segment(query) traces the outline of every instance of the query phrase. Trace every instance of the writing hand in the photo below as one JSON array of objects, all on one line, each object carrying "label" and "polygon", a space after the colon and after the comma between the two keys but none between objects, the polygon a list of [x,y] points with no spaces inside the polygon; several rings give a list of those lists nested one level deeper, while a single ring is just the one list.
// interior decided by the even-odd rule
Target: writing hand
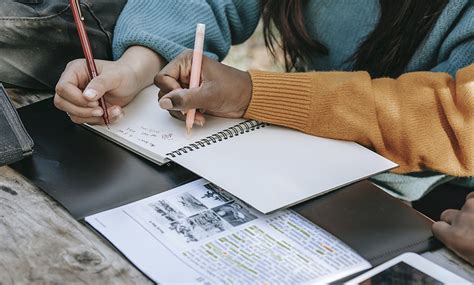
[{"label": "writing hand", "polygon": [[[172,115],[178,119],[185,120],[183,113],[190,109],[197,109],[211,115],[230,118],[239,118],[243,116],[250,102],[251,97],[252,85],[250,75],[246,72],[241,71],[213,60],[203,55],[201,78],[201,85],[197,88],[188,89],[190,77],[192,60],[192,51],[189,50],[184,52],[162,69],[155,79],[155,83],[160,89],[160,106],[164,109],[169,110]],[[205,118],[201,115],[196,115],[195,123],[202,125]]]},{"label": "writing hand", "polygon": [[113,61],[95,60],[99,75],[89,82],[89,78],[86,61],[83,59],[73,61],[68,64],[59,81],[56,87],[56,94],[54,99],[54,103],[57,108],[68,113],[72,121],[79,124],[83,123],[100,124],[104,123],[102,117],[103,111],[99,106],[98,100],[103,96],[107,104],[110,121],[112,122],[119,118],[123,115],[122,107],[126,105],[144,88],[152,83],[154,77],[164,64],[164,60],[154,52],[144,47],[130,47],[118,61]]}]

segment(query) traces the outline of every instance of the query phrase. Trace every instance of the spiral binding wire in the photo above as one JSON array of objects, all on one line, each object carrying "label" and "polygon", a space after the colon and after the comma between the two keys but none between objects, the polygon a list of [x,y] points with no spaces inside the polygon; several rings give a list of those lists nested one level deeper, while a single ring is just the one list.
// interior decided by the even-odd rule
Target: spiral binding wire
[{"label": "spiral binding wire", "polygon": [[166,156],[175,157],[180,156],[187,153],[207,146],[242,134],[262,128],[270,124],[259,122],[255,120],[248,120],[234,126],[219,132],[195,142],[171,152],[166,154]]}]

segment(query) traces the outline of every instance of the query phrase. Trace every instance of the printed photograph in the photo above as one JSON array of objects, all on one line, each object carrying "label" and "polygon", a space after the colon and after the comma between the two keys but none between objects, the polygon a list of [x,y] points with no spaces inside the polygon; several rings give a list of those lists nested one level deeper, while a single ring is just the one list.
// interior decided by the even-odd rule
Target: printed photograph
[{"label": "printed photograph", "polygon": [[206,200],[210,200],[215,201],[221,203],[226,203],[234,200],[232,196],[224,190],[221,188],[211,183],[210,183],[203,185],[206,189],[206,193],[201,197],[201,199]]},{"label": "printed photograph", "polygon": [[192,216],[182,220],[171,223],[169,229],[184,238],[187,243],[200,241],[201,240],[221,232],[225,231],[228,226],[224,222],[217,214],[209,210],[193,216]]},{"label": "printed photograph", "polygon": [[177,196],[176,200],[181,210],[183,210],[191,215],[200,212],[207,210],[208,208],[201,202],[192,195],[190,193],[186,192]]},{"label": "printed photograph", "polygon": [[158,220],[160,220],[166,222],[174,222],[178,220],[182,219],[186,217],[182,212],[172,207],[167,201],[163,200],[159,200],[159,201],[152,203],[148,205],[154,212],[158,214]]},{"label": "printed photograph", "polygon": [[257,218],[257,216],[252,213],[246,208],[239,204],[235,202],[231,202],[212,209],[220,217],[233,226],[238,226],[244,224]]}]

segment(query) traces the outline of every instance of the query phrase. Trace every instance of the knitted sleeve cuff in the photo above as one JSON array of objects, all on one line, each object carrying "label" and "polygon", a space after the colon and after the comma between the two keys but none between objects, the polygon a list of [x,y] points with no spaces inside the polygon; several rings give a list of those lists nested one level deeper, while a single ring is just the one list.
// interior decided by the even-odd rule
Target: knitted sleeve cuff
[{"label": "knitted sleeve cuff", "polygon": [[253,86],[251,102],[244,116],[245,118],[254,119],[288,127],[303,131],[308,132],[310,127],[311,97],[311,76],[307,73],[283,73],[256,71],[250,71],[251,78]]}]

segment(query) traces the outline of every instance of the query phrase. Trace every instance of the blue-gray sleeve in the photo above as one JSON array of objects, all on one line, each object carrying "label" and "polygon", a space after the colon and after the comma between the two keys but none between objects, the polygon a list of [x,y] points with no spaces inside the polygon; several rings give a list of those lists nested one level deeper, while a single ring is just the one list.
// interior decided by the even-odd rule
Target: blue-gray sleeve
[{"label": "blue-gray sleeve", "polygon": [[196,23],[206,23],[206,31],[205,50],[207,55],[215,59],[221,60],[226,56],[231,45],[243,42],[254,32],[260,17],[260,0],[129,0],[117,21],[114,33],[113,48],[113,54],[115,59],[119,58],[129,46],[139,45],[147,47],[155,51],[169,61],[173,59],[185,49],[193,48]]},{"label": "blue-gray sleeve", "polygon": [[454,27],[451,27],[451,29],[441,44],[440,49],[436,51],[438,54],[438,64],[430,71],[439,72],[446,72],[454,77],[458,70],[469,65],[474,64],[474,0],[472,3],[467,5],[464,9],[462,15],[459,19]]}]

